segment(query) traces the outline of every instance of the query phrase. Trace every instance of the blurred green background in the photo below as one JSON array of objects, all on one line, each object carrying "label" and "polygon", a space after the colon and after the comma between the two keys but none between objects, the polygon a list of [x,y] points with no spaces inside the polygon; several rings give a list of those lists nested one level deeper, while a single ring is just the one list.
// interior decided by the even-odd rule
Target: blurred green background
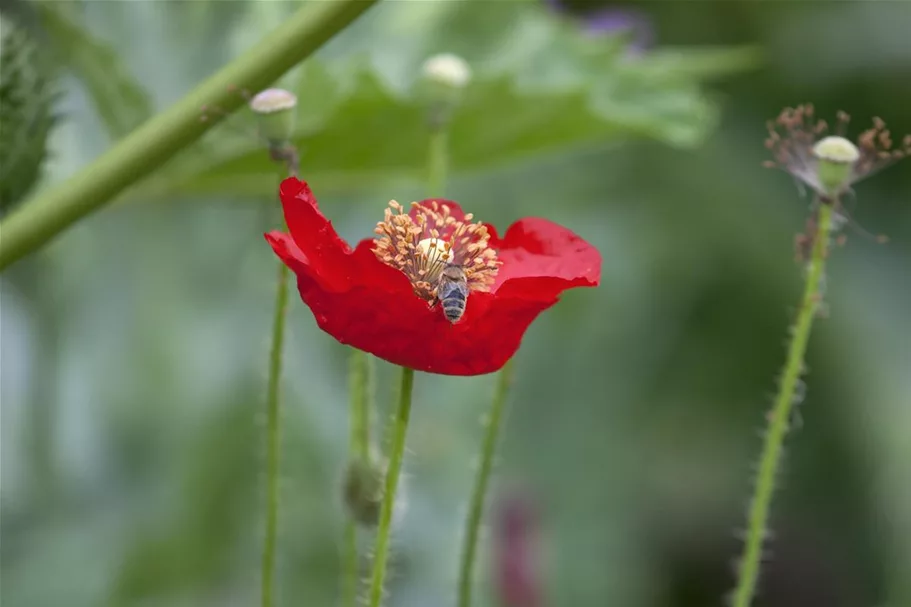
[{"label": "blurred green background", "polygon": [[[386,1],[281,81],[299,94],[302,171],[341,234],[352,241],[369,235],[389,199],[421,199],[425,135],[413,86],[423,59],[436,52],[455,51],[470,61],[476,75],[455,121],[449,196],[502,229],[521,216],[542,215],[569,226],[598,247],[604,258],[602,286],[572,291],[532,326],[517,357],[517,377],[500,450],[492,506],[508,488],[520,487],[535,510],[543,591],[550,606],[674,607],[720,605],[729,589],[762,429],[783,357],[787,327],[801,287],[792,238],[802,228],[808,206],[787,174],[762,169],[764,124],[784,106],[813,101],[824,118],[846,109],[860,128],[878,114],[899,134],[911,132],[911,4],[904,2],[642,2],[623,5],[641,11],[655,38],[652,50],[627,52],[624,34],[588,32],[583,14],[615,3],[566,2],[580,17],[536,1]],[[108,207],[2,274],[2,501],[2,601],[5,607],[251,605],[258,601],[263,489],[263,400],[276,262],[261,233],[278,222],[276,172],[243,113]],[[774,511],[775,532],[757,606],[911,606],[911,245],[911,163],[861,183],[849,208],[863,227],[892,237],[885,247],[848,230],[848,245],[832,254],[826,300],[829,316],[815,327],[808,359],[807,389]],[[8,2],[2,8],[23,15],[63,70],[43,186],[71,176],[131,128],[263,37],[301,3],[277,1]],[[282,503],[278,577],[281,605],[337,605],[343,512],[340,484],[347,448],[347,350],[317,329],[309,310],[295,297],[291,308],[284,383]],[[405,470],[408,511],[395,533],[390,607],[453,605],[462,521],[494,377],[454,378],[418,374]],[[478,605],[498,605],[490,528],[478,568]],[[391,400],[394,369],[380,362],[377,395],[384,412]]]}]

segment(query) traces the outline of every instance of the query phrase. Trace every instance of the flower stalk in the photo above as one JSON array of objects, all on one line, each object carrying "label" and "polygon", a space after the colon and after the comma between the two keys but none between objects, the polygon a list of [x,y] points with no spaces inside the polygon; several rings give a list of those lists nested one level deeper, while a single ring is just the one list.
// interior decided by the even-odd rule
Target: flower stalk
[{"label": "flower stalk", "polygon": [[448,163],[448,133],[445,125],[431,129],[428,153],[428,195],[431,197],[443,197],[445,192],[446,178]]},{"label": "flower stalk", "polygon": [[819,197],[818,202],[818,214],[811,256],[808,264],[805,287],[796,320],[791,331],[791,338],[783,374],[769,419],[769,427],[764,440],[754,492],[749,509],[747,534],[739,570],[738,582],[733,596],[732,607],[749,607],[755,592],[760,570],[763,542],[766,536],[771,504],[784,451],[784,441],[788,431],[795,400],[795,392],[804,368],[804,359],[814,318],[821,303],[826,261],[833,224],[834,208],[837,204],[837,199]]},{"label": "flower stalk", "polygon": [[[265,532],[262,557],[262,574],[261,607],[273,607],[274,576],[280,494],[280,451],[281,445],[280,408],[280,386],[286,315],[289,295],[289,268],[280,262],[279,267],[272,331],[267,388],[266,411],[266,450],[267,454]],[[284,126],[268,139],[270,157],[278,163],[279,184],[286,175],[296,176],[299,172],[298,153],[289,139],[293,125],[296,98],[292,93],[279,89],[269,89],[254,97],[249,106],[263,124],[273,124],[277,122]],[[276,155],[275,149],[286,150],[285,155]],[[274,103],[277,97],[281,103]]]},{"label": "flower stalk", "polygon": [[379,607],[382,601],[389,549],[393,511],[404,454],[405,442],[410,415],[414,380],[414,369],[402,367],[400,390],[391,436],[388,471],[386,477],[379,523],[376,538],[374,561],[369,598],[369,607]]},{"label": "flower stalk", "polygon": [[266,445],[267,453],[266,476],[266,492],[265,537],[262,555],[262,576],[261,603],[262,607],[270,607],[274,604],[273,599],[275,561],[279,503],[280,499],[280,401],[279,397],[286,311],[288,302],[288,285],[289,269],[283,264],[279,264],[278,280],[272,330],[272,342],[270,354],[266,409]]},{"label": "flower stalk", "polygon": [[501,423],[506,405],[509,390],[513,377],[513,360],[509,360],[499,374],[497,384],[490,410],[485,416],[484,423],[486,430],[482,445],[481,455],[475,478],[466,524],[464,542],[460,565],[458,595],[458,607],[470,607],[472,598],[473,574],[480,526],[486,500],[487,491],[495,457]]},{"label": "flower stalk", "polygon": [[359,580],[358,569],[359,571],[359,564],[357,540],[357,526],[353,519],[349,516],[344,528],[344,567],[343,590],[343,599],[342,604],[346,607],[354,607],[357,603],[357,599]]},{"label": "flower stalk", "polygon": [[[349,457],[350,461],[358,461],[365,466],[370,466],[370,457],[373,361],[369,355],[365,352],[352,348],[349,365],[350,403],[349,416],[350,420]],[[344,577],[343,604],[347,607],[354,607],[357,603],[359,580],[359,560],[357,540],[357,522],[353,514],[349,514],[344,530]]]},{"label": "flower stalk", "polygon": [[306,4],[260,43],[210,77],[173,106],[153,117],[73,177],[36,195],[0,224],[0,272],[15,261],[37,249],[81,218],[96,210],[142,178],[147,176],[175,154],[200,138],[216,122],[200,120],[200,107],[221,107],[226,114],[238,108],[245,100],[233,90],[257,90],[269,84],[307,57],[372,6],[378,0],[332,0]]}]

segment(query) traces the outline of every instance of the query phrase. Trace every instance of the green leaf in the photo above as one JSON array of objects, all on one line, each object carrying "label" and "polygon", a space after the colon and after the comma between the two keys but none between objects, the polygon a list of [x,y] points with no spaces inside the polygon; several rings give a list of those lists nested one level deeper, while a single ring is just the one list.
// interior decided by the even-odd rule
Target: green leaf
[{"label": "green leaf", "polygon": [[[480,12],[469,2],[386,3],[327,47],[321,58],[303,64],[297,89],[299,126],[294,142],[299,147],[303,174],[323,192],[416,183],[424,178],[427,139],[424,110],[415,91],[421,63],[431,54],[449,49],[464,55],[476,73],[451,124],[451,171],[455,176],[486,170],[535,157],[635,138],[649,138],[682,148],[699,144],[716,123],[716,104],[702,91],[701,82],[754,67],[757,57],[751,49],[673,49],[633,57],[626,54],[623,35],[592,38],[534,4],[504,1]],[[252,116],[234,118],[235,128],[215,129],[201,146],[177,158],[141,192],[147,198],[180,195],[260,195],[275,188],[276,170],[260,138],[253,133]],[[395,37],[398,30],[413,32],[408,41],[387,52],[378,36]],[[371,48],[369,61],[350,54]],[[246,120],[248,125],[239,137],[235,130]]]},{"label": "green leaf", "polygon": [[112,49],[102,41],[97,39],[77,22],[71,6],[66,2],[37,2],[35,4],[50,43],[59,60],[75,74],[86,89],[111,138],[118,140],[152,115],[152,104],[145,90],[132,76]]}]

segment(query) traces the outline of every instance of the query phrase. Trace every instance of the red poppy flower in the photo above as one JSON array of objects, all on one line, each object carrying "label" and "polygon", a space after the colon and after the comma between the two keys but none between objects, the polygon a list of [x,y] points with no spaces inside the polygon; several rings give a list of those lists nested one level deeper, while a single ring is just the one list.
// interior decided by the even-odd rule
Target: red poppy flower
[{"label": "red poppy flower", "polygon": [[[376,229],[377,237],[363,240],[353,249],[337,235],[329,220],[320,211],[308,183],[290,177],[281,184],[280,195],[290,234],[274,231],[265,235],[277,255],[297,276],[299,294],[312,311],[319,327],[342,343],[364,350],[392,363],[422,371],[450,375],[477,375],[498,371],[517,350],[526,329],[541,312],[555,304],[564,289],[599,284],[601,259],[597,250],[569,230],[544,219],[526,218],[514,223],[501,238],[492,226],[471,220],[454,201],[435,199],[413,203],[408,214],[393,200]],[[437,289],[449,275],[461,276],[467,294],[462,315],[457,289]],[[438,290],[444,301],[437,301]]]}]

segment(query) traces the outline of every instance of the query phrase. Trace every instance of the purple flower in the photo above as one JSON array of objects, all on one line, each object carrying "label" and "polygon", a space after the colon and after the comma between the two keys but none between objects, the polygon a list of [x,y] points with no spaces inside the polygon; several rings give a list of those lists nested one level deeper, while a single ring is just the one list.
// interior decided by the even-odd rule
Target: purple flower
[{"label": "purple flower", "polygon": [[581,21],[583,30],[590,35],[595,36],[626,31],[631,33],[632,38],[627,51],[637,54],[652,46],[654,42],[654,31],[651,21],[642,11],[626,8],[598,8],[578,14],[564,3],[564,0],[546,0],[547,4],[557,12],[569,15]]},{"label": "purple flower", "polygon": [[496,587],[499,603],[503,607],[542,607],[543,599],[538,567],[535,561],[536,552],[534,544],[534,538],[537,527],[535,514],[528,500],[518,495],[511,495],[502,500],[498,507],[494,524],[495,530],[495,570]]}]

